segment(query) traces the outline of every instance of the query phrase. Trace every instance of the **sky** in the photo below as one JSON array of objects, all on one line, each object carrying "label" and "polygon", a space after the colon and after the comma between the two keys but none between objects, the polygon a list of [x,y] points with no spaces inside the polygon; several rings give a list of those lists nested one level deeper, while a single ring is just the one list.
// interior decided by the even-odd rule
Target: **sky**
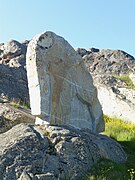
[{"label": "sky", "polygon": [[0,0],[0,43],[10,41],[8,40],[14,39],[18,41],[30,40],[34,35],[47,31],[52,31],[59,35],[63,37],[75,48],[79,47],[88,49],[92,47],[103,49],[118,49],[123,50],[135,57],[135,0],[21,0]]}]

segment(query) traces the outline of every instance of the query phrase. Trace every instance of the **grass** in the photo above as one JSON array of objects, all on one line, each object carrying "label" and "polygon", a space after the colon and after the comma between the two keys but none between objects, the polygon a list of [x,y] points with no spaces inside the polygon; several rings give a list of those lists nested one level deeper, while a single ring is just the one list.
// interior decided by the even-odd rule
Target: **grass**
[{"label": "grass", "polygon": [[135,125],[133,124],[127,123],[119,119],[115,118],[111,118],[107,116],[104,116],[105,121],[106,125],[106,129],[104,133],[102,134],[105,134],[116,140],[121,144],[127,155],[127,160],[125,163],[121,164],[117,164],[111,161],[107,160],[102,160],[97,164],[94,166],[93,167],[90,173],[87,178],[87,180],[135,180]]},{"label": "grass", "polygon": [[20,101],[19,102],[15,101],[10,101],[10,105],[11,105],[17,108],[23,108],[30,109],[30,105],[26,102]]},{"label": "grass", "polygon": [[16,99],[18,98],[14,99],[16,98],[12,98],[10,99],[6,97],[2,98],[0,96],[0,103],[8,103],[13,106],[17,108],[23,108],[30,109],[30,105],[28,101],[26,100],[24,100],[20,98]]},{"label": "grass", "polygon": [[135,86],[129,76],[130,75],[125,74],[123,75],[114,75],[115,78],[120,80],[124,82],[125,82],[126,86],[124,86],[131,89],[135,89]]}]

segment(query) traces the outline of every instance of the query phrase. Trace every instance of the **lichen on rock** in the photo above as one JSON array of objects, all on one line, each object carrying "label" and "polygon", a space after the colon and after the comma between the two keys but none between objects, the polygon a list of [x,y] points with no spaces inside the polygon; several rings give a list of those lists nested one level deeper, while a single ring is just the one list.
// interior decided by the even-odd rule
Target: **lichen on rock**
[{"label": "lichen on rock", "polygon": [[[64,178],[62,179],[70,178],[76,180],[85,176],[85,175],[91,168],[91,167],[101,159],[106,158],[118,163],[122,163],[126,160],[126,156],[123,150],[119,144],[115,141],[107,137],[108,136],[92,133],[90,131],[78,130],[75,128],[53,126],[49,126],[44,129],[39,128],[41,127],[30,125],[24,124],[20,124],[15,126],[10,130],[0,135],[0,140],[1,144],[0,149],[0,157],[1,161],[0,168],[0,179],[4,179],[7,180],[11,179],[15,180],[28,177],[33,180],[38,177],[40,179],[49,177],[56,180],[59,178]],[[47,136],[45,132],[49,132]]]}]

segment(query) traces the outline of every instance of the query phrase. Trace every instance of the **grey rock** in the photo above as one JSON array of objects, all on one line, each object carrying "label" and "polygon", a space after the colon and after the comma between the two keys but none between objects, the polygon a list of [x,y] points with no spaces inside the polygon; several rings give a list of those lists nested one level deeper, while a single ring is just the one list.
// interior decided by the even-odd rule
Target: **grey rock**
[{"label": "grey rock", "polygon": [[98,93],[98,97],[102,105],[104,114],[108,115],[108,116],[120,118],[125,121],[126,121],[130,122],[135,123],[135,93],[134,89],[121,88],[115,87],[116,86],[111,87],[101,84],[97,83]]},{"label": "grey rock", "polygon": [[[42,172],[43,160],[45,157],[48,146],[48,141],[46,137],[42,137],[37,131],[35,131],[33,127],[22,124],[19,124],[21,125],[15,126],[10,130],[0,135],[1,143],[2,141],[0,148],[0,157],[1,161],[0,170],[0,179],[4,179],[6,180],[13,179],[18,179],[24,171],[25,169],[25,176],[28,176],[29,173],[35,173]],[[22,176],[24,177],[24,173]]]},{"label": "grey rock", "polygon": [[115,77],[117,75],[121,75],[125,74],[129,76],[133,82],[134,84],[135,65],[135,61],[134,57],[123,51],[119,50],[103,50],[91,51],[87,50],[87,51],[83,49],[83,54],[80,53],[82,51],[77,51],[81,54],[89,71],[92,75],[94,81],[94,85],[97,87],[98,91],[98,97],[103,109],[103,113],[109,116],[117,117],[130,122],[135,123],[135,93],[134,89],[130,89],[125,87],[127,86],[125,82]]},{"label": "grey rock", "polygon": [[32,114],[38,116],[43,120],[48,122],[52,125],[67,125],[75,127],[81,129],[87,128],[94,132],[102,132],[104,129],[104,123],[102,109],[97,97],[97,90],[93,85],[93,81],[91,76],[84,64],[83,59],[79,56],[65,39],[59,36],[52,32],[46,32],[41,34],[34,37],[30,42],[28,46],[26,62],[27,66],[28,86],[29,86],[30,100]]},{"label": "grey rock", "polygon": [[19,109],[12,106],[7,103],[0,103],[0,133],[3,133],[10,129],[14,126],[21,123],[29,123],[34,124],[35,120],[35,118],[30,114],[30,110],[23,108],[21,108]]},{"label": "grey rock", "polygon": [[30,41],[28,40],[24,40],[24,42],[23,40],[21,44],[26,45],[24,46],[28,46],[28,45]]},{"label": "grey rock", "polygon": [[26,63],[26,54],[27,46],[24,44],[22,44],[14,40],[11,41],[6,43],[1,44],[0,47],[0,78],[1,76],[0,83],[0,96],[3,95],[10,99],[20,99],[24,101],[29,101],[28,89],[27,85],[27,81],[26,68],[25,69]]},{"label": "grey rock", "polygon": [[96,48],[92,48],[88,49],[88,52],[99,52],[100,50]]},{"label": "grey rock", "polygon": [[[112,160],[118,163],[122,163],[126,160],[126,156],[122,148],[118,143],[104,135],[96,134],[92,133],[88,130],[86,131],[73,128],[66,127],[48,126],[47,128],[34,126],[30,125],[21,124],[15,126],[10,130],[0,135],[0,140],[1,144],[0,149],[0,179],[8,180],[11,179],[16,180],[31,179],[35,180],[50,179],[66,179],[68,178],[77,180],[78,179],[84,177],[94,164],[98,162],[100,159],[105,158]],[[55,137],[59,136],[59,140],[54,144],[52,143],[54,138],[49,135],[54,133],[52,132],[61,129],[59,134]],[[64,133],[68,131],[70,133]]]},{"label": "grey rock", "polygon": [[[135,65],[135,61],[134,57],[123,51],[119,50],[100,50],[95,48],[91,48],[87,50],[83,48],[79,48],[75,50],[83,57],[83,58],[86,65],[94,80],[95,85],[98,87],[103,85],[106,89],[110,88],[118,92],[118,88],[122,88],[126,85],[121,81],[113,77],[113,75],[125,74],[129,74],[134,83]],[[14,40],[8,41],[10,42],[0,44],[0,78],[1,76],[0,83],[0,97],[3,97],[7,99],[16,99],[16,101],[21,101],[29,103],[29,99],[28,86],[26,71],[26,52],[29,41],[25,41],[21,43]],[[107,113],[104,107],[107,107],[105,97],[102,101],[99,95],[98,96],[103,107],[104,113]],[[108,115],[112,115],[112,114],[117,116],[118,113],[115,113],[115,108],[112,113],[108,113]],[[134,105],[134,95],[129,99]],[[128,107],[128,97],[126,101],[128,109],[133,106],[130,104]],[[119,97],[126,96],[121,94]],[[113,108],[115,104],[114,102]],[[123,100],[120,101],[123,102]],[[124,118],[124,116],[121,117]]]},{"label": "grey rock", "polygon": [[17,180],[31,180],[31,178],[29,174],[27,172],[23,171],[19,179]]},{"label": "grey rock", "polygon": [[90,54],[89,51],[85,50],[87,49],[80,48],[75,49],[76,53],[77,51],[79,55],[80,54],[82,57],[87,54],[87,55]]},{"label": "grey rock", "polygon": [[126,83],[114,77],[115,76],[105,74],[103,75],[98,74],[98,75],[93,74],[94,83],[98,90],[98,97],[103,109],[104,114],[108,115],[108,116],[120,118],[125,121],[129,121],[130,122],[135,123],[135,90],[131,88],[126,88]]},{"label": "grey rock", "polygon": [[27,54],[26,53],[27,48],[26,45],[20,43],[14,40],[12,40],[8,42],[3,44],[3,45],[0,46],[0,53],[1,51],[0,56],[0,58],[2,62],[0,63],[7,64],[10,62],[11,59]]},{"label": "grey rock", "polygon": [[[56,180],[56,179],[52,173],[48,173],[44,174],[37,175],[34,177],[37,177],[37,180]],[[34,180],[34,179],[33,178],[33,180]],[[35,180],[36,180],[36,179],[35,178]]]},{"label": "grey rock", "polygon": [[92,74],[113,74],[111,75],[118,74],[128,74],[134,71],[135,69],[135,61],[134,57],[125,52],[121,50],[98,50],[98,49],[94,51],[90,50],[87,50],[83,49],[83,52],[85,52],[85,53],[81,53],[81,51],[77,51],[83,58],[85,62],[87,67]]}]

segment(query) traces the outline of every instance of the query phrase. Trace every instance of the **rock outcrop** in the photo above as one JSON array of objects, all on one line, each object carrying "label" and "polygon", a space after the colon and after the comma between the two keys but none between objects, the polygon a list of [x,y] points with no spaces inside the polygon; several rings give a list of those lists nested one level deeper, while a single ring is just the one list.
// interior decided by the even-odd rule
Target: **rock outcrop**
[{"label": "rock outcrop", "polygon": [[79,130],[72,128],[62,127],[50,126],[46,128],[29,125],[21,124],[14,127],[10,130],[0,135],[0,140],[1,144],[0,149],[0,179],[7,180],[11,179],[14,180],[30,180],[55,179],[53,180],[62,179],[78,179],[84,177],[91,167],[101,159],[105,158],[110,159],[118,163],[124,162],[126,160],[126,156],[120,145],[116,142],[106,136],[102,135],[95,134],[90,131]]},{"label": "rock outcrop", "polygon": [[[90,75],[85,68],[84,63],[85,62],[94,79],[95,84],[99,90],[98,95],[104,110],[112,108],[115,113],[114,109],[123,107],[122,102],[130,106],[130,110],[134,107],[133,94],[132,89],[123,88],[124,82],[115,78],[114,74],[121,74],[134,73],[135,62],[133,57],[122,51],[103,51],[93,48],[89,50],[79,49],[76,51],[84,58],[82,59],[64,39],[52,33],[48,32],[40,35],[32,40],[29,46],[28,58],[32,63],[34,62],[32,71],[28,71],[28,77],[33,79],[34,88],[37,87],[38,91],[34,96],[33,102],[39,105],[37,111],[42,113],[36,114],[39,118],[47,120],[45,116],[47,111],[51,113],[52,124],[57,124],[60,126],[45,125],[47,126],[39,126],[33,125],[33,117],[28,116],[28,112],[22,112],[17,109],[12,107],[7,103],[0,102],[0,180],[17,180],[68,179],[78,180],[80,178],[85,177],[86,173],[90,170],[93,165],[102,159],[108,159],[118,163],[125,162],[127,157],[121,146],[115,141],[104,135],[98,134],[91,131],[101,132],[104,128],[104,123],[102,117],[102,112],[101,107],[97,98],[97,92]],[[16,99],[29,100],[27,84],[25,57],[28,41],[21,43],[14,41],[0,45],[0,73],[1,77],[0,90],[1,97],[5,99]],[[78,121],[79,124],[71,123],[67,112],[72,112],[69,117],[81,118],[82,122]],[[65,115],[63,123],[54,121],[57,116],[61,121],[61,115]],[[36,95],[42,95],[42,101],[40,105],[37,98],[36,100]],[[96,120],[96,128],[92,128],[92,119]],[[135,115],[131,112],[125,116]],[[124,111],[122,108],[122,116],[128,107]],[[90,110],[94,114],[90,116]],[[38,66],[37,70],[33,69]],[[117,97],[119,100],[116,104]],[[90,118],[88,122],[87,116]],[[31,46],[34,49],[31,51]],[[33,65],[29,63],[30,67]],[[29,83],[31,87],[32,82]],[[25,124],[27,122],[32,124]],[[84,121],[85,117],[87,121]]]},{"label": "rock outcrop", "polygon": [[30,123],[34,124],[35,122],[35,117],[34,117],[30,114],[30,110],[23,108],[17,108],[13,106],[8,103],[2,103],[1,101],[0,106],[0,134],[5,132],[12,128],[14,126],[21,123]]},{"label": "rock outcrop", "polygon": [[[135,106],[135,94],[133,89],[126,88],[126,83],[116,78],[115,75],[128,74],[134,84],[135,84],[135,61],[134,57],[123,51],[119,50],[101,50],[94,48],[88,50],[80,48],[79,47],[76,51],[82,56],[87,67],[89,71],[93,77],[95,85],[97,86],[98,91],[98,97],[102,105],[104,114],[111,116],[115,116],[120,117],[129,121],[134,122],[135,112],[134,106]],[[0,85],[0,97],[8,99],[20,99],[20,101],[29,101],[28,85],[27,81],[26,68],[26,52],[29,41],[26,41],[22,43],[12,40],[11,42],[5,43],[0,44],[0,78],[1,76]],[[126,95],[129,90],[130,97]],[[108,107],[108,103],[112,105]],[[107,96],[104,96],[106,91]],[[105,100],[108,99],[108,101]],[[120,104],[120,106],[117,105]]]},{"label": "rock outcrop", "polygon": [[89,129],[93,132],[102,132],[104,129],[104,123],[102,109],[97,97],[97,90],[93,85],[93,81],[91,76],[85,66],[82,58],[75,51],[65,39],[59,36],[52,32],[46,32],[34,37],[30,42],[28,46],[26,63],[27,67],[28,83],[30,95],[30,102],[31,106],[32,114],[40,117],[43,121],[47,121],[52,125],[69,125],[81,129]]},{"label": "rock outcrop", "polygon": [[88,50],[82,49],[77,49],[76,51],[82,56],[89,71],[92,75],[94,82],[94,83],[98,90],[98,97],[101,104],[102,105],[104,114],[111,116],[119,117],[120,118],[126,121],[134,122],[135,124],[135,90],[129,87],[127,87],[127,85],[121,78],[117,78],[117,76],[125,75],[129,77],[133,82],[134,84],[135,70],[135,61],[134,57],[121,50],[101,50],[93,48]]},{"label": "rock outcrop", "polygon": [[87,67],[92,74],[97,74],[101,75],[108,74],[114,75],[125,74],[129,74],[135,71],[135,61],[134,57],[130,55],[123,51],[119,50],[101,50],[92,48],[88,50],[78,48],[76,50],[83,58],[87,66]]},{"label": "rock outcrop", "polygon": [[0,44],[0,97],[2,97],[10,99],[20,99],[23,101],[28,101],[29,99],[27,83],[26,68],[26,58],[27,42],[22,43],[22,44],[14,40],[12,40],[7,43],[4,43]]}]

